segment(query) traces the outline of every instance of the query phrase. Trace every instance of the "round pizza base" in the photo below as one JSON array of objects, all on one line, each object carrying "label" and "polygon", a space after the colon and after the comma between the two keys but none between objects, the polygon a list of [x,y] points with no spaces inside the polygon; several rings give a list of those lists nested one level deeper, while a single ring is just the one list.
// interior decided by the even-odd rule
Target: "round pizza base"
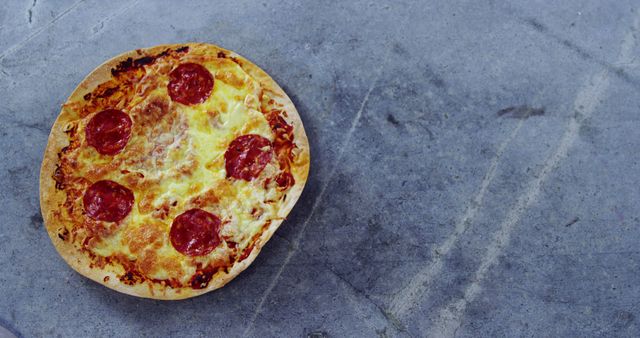
[{"label": "round pizza base", "polygon": [[56,183],[52,177],[58,162],[58,154],[62,148],[68,145],[68,135],[64,132],[66,124],[77,119],[69,110],[63,109],[55,121],[49,136],[40,172],[40,205],[46,229],[57,251],[72,268],[81,274],[97,282],[117,291],[134,296],[165,300],[177,300],[197,296],[222,287],[250,265],[296,203],[302,192],[308,176],[310,155],[310,149],[301,118],[291,100],[283,90],[267,73],[245,58],[233,52],[211,44],[195,43],[169,44],[126,52],[107,61],[92,71],[75,89],[68,99],[66,103],[81,99],[86,94],[91,92],[99,85],[112,77],[111,70],[127,58],[139,58],[148,55],[155,55],[167,49],[187,46],[194,49],[205,48],[216,53],[221,52],[240,61],[242,68],[258,82],[287,113],[285,119],[293,128],[295,142],[300,151],[300,155],[308,159],[300,165],[292,165],[292,174],[296,181],[287,194],[287,200],[279,209],[280,220],[274,220],[261,234],[249,256],[240,262],[236,262],[229,268],[227,273],[222,272],[216,273],[207,286],[202,289],[165,287],[161,291],[145,282],[133,285],[124,284],[117,278],[115,269],[108,265],[103,268],[91,268],[92,262],[88,256],[77,249],[73,244],[58,237],[59,226],[52,214],[65,200],[66,194],[55,187]]}]

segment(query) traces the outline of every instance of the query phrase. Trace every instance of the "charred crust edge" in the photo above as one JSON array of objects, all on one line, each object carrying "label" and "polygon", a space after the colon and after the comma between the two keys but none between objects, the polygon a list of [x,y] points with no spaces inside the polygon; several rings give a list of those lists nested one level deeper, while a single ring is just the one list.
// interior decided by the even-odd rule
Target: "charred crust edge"
[{"label": "charred crust edge", "polygon": [[129,57],[121,62],[111,69],[112,76],[116,77],[123,73],[128,72],[132,70],[141,68],[147,65],[153,64],[158,58],[164,57],[174,53],[180,54],[185,53],[189,51],[189,46],[183,46],[173,50],[167,49],[160,53],[156,55],[149,55],[138,58]]}]

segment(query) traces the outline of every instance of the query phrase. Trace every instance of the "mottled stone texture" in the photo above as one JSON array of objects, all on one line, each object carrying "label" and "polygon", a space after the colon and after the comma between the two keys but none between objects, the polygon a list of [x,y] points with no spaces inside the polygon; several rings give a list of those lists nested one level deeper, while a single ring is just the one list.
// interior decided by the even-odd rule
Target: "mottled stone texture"
[{"label": "mottled stone texture", "polygon": [[[243,1],[213,2],[60,0],[10,0],[0,5],[0,227],[0,324],[22,336],[163,336],[254,337],[489,336],[640,336],[640,186],[640,40],[640,6],[636,0],[498,1]],[[289,93],[303,118],[312,148],[312,173],[298,205],[253,265],[225,288],[195,299],[173,302],[139,299],[113,292],[73,272],[56,253],[44,231],[38,205],[38,171],[48,132],[67,95],[86,74],[103,61],[119,53],[144,46],[185,41],[211,42],[236,51],[267,70]]]}]

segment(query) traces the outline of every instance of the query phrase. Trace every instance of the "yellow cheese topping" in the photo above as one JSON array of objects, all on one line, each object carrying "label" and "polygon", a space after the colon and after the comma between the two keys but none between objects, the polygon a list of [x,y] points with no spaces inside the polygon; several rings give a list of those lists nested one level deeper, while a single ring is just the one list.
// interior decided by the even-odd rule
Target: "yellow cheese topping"
[{"label": "yellow cheese topping", "polygon": [[[117,257],[146,278],[160,280],[176,280],[183,284],[188,282],[199,267],[227,262],[251,245],[255,235],[261,231],[266,223],[277,218],[279,201],[284,193],[268,182],[281,171],[275,155],[256,179],[249,181],[227,178],[224,155],[230,143],[239,135],[256,134],[273,141],[275,136],[259,105],[264,98],[259,84],[235,62],[227,58],[198,58],[197,62],[207,68],[214,78],[214,85],[210,96],[202,104],[186,105],[172,101],[168,93],[169,71],[182,62],[193,62],[186,57],[180,59],[159,59],[154,63],[143,68],[143,74],[126,100],[119,101],[114,108],[120,109],[129,114],[133,122],[131,137],[124,150],[113,156],[104,156],[88,145],[84,137],[84,128],[96,111],[79,120],[77,136],[82,144],[66,156],[74,160],[73,176],[87,180],[82,187],[100,180],[112,180],[132,190],[135,197],[134,207],[126,217],[115,225],[88,220],[86,216],[77,216],[94,225],[77,228],[75,232],[77,237],[84,240],[83,247],[98,257]],[[178,252],[171,244],[169,233],[173,219],[190,208],[199,208],[218,216],[222,222],[220,233],[222,243],[206,256],[191,257]],[[82,197],[73,201],[75,213],[82,209]]]}]

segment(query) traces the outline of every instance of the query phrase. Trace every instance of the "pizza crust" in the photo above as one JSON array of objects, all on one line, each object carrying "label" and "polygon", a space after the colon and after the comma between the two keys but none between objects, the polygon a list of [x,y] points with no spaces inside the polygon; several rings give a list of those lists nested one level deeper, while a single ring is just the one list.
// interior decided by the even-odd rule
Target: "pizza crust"
[{"label": "pizza crust", "polygon": [[[151,285],[146,282],[130,285],[122,283],[117,276],[118,272],[113,266],[107,265],[103,268],[91,267],[92,260],[85,254],[77,250],[72,242],[62,240],[57,234],[62,225],[57,223],[54,213],[65,200],[66,194],[55,187],[56,183],[52,177],[58,162],[58,154],[62,148],[68,145],[68,137],[65,130],[68,123],[79,118],[63,105],[61,112],[54,123],[49,136],[40,172],[40,205],[46,229],[57,251],[72,268],[81,274],[95,281],[119,292],[140,297],[167,300],[177,300],[197,296],[222,287],[244,270],[252,263],[266,243],[281,224],[283,220],[274,220],[261,234],[249,256],[240,262],[234,262],[227,272],[221,271],[215,274],[206,288],[201,289],[160,287],[160,285]],[[294,139],[299,151],[298,160],[291,164],[292,174],[296,182],[287,193],[287,199],[280,207],[278,217],[285,218],[296,203],[302,192],[308,176],[310,160],[310,148],[301,119],[292,101],[275,81],[264,71],[240,55],[211,44],[195,43],[181,44],[160,45],[154,47],[126,52],[107,61],[90,73],[76,88],[70,96],[67,103],[81,99],[86,94],[92,92],[97,86],[111,79],[111,69],[128,58],[137,58],[147,55],[155,55],[169,48],[188,46],[195,49],[204,48],[222,52],[237,59],[243,69],[259,82],[262,87],[270,92],[271,97],[287,112],[285,120],[293,126]]]}]

